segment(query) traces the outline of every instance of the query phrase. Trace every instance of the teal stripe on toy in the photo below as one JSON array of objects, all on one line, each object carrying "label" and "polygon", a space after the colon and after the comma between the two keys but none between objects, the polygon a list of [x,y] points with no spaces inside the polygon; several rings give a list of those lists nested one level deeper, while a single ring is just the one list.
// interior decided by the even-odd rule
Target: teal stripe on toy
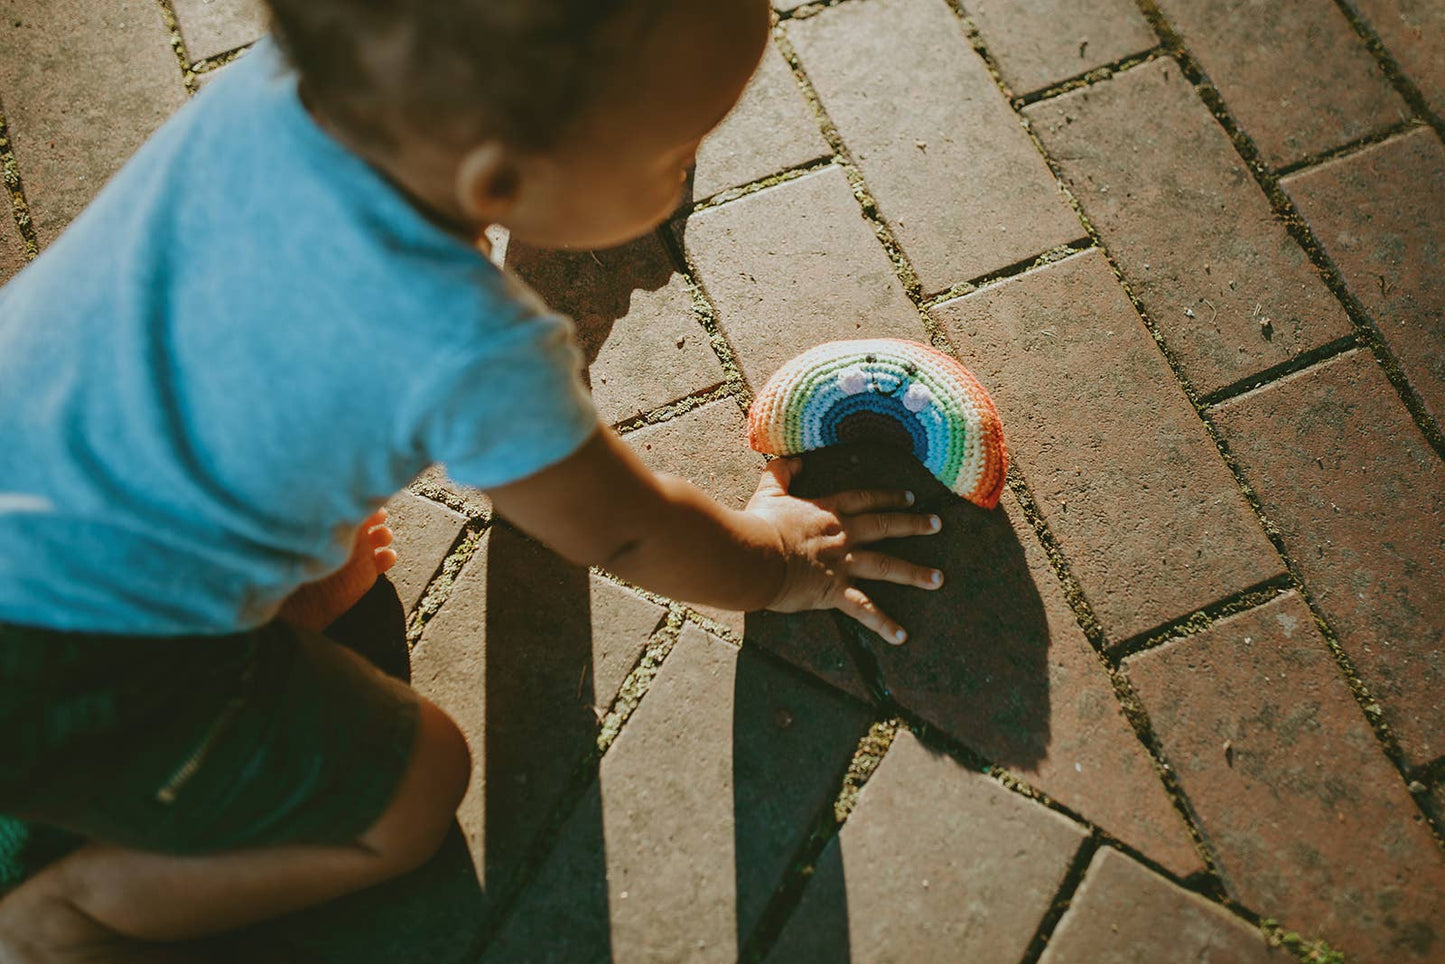
[{"label": "teal stripe on toy", "polygon": [[1008,462],[1000,421],[991,397],[973,375],[956,360],[924,344],[900,339],[864,339],[825,343],[803,353],[777,370],[755,399],[749,413],[749,442],[755,450],[771,455],[793,455],[843,442],[878,441],[910,451],[940,482],[964,498],[987,509],[995,507],[1001,494]]}]

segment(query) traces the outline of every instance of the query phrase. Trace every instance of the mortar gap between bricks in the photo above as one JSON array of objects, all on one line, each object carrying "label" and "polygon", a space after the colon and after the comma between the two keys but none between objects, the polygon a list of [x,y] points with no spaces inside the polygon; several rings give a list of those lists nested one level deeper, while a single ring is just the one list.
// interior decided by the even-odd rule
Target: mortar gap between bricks
[{"label": "mortar gap between bricks", "polygon": [[818,860],[828,845],[837,837],[856,804],[858,795],[876,770],[893,743],[899,724],[894,718],[875,721],[860,740],[838,779],[839,793],[821,806],[754,928],[740,949],[739,964],[755,964],[764,958],[779,938],[788,920],[801,902]]},{"label": "mortar gap between bricks", "polygon": [[1321,364],[1349,351],[1366,346],[1357,329],[1337,339],[1219,389],[1199,399],[1199,408],[1211,409],[1219,405],[1245,396],[1257,390],[1271,386],[1285,378]]},{"label": "mortar gap between bricks", "polygon": [[932,347],[941,348],[947,342],[943,330],[924,306],[925,299],[921,282],[906,253],[882,214],[878,203],[869,190],[860,168],[823,104],[783,26],[779,23],[774,30],[774,39],[812,111],[821,133],[835,154],[835,162],[844,175],[859,206],[863,218],[871,227],[915,311]]},{"label": "mortar gap between bricks", "polygon": [[3,103],[0,100],[0,177],[3,181],[9,198],[12,216],[25,246],[27,259],[32,260],[39,254],[39,244],[25,194],[17,160],[14,153]]},{"label": "mortar gap between bricks", "polygon": [[419,477],[408,484],[406,488],[414,494],[459,513],[469,521],[485,524],[491,520],[492,514],[490,508],[479,503],[464,492],[457,492],[442,484],[425,477]]},{"label": "mortar gap between bricks", "polygon": [[1061,244],[1040,253],[1028,256],[1011,264],[963,282],[959,282],[940,292],[930,295],[919,304],[922,308],[931,310],[944,303],[1043,267],[1060,262],[1080,253],[1093,249],[1095,245],[1094,239],[1087,236]]},{"label": "mortar gap between bricks", "polygon": [[1132,54],[1014,98],[1012,104],[1015,111],[1084,87],[1090,86],[1130,69],[1150,62],[1168,53],[1162,46],[1157,45],[1145,51]]},{"label": "mortar gap between bricks", "polygon": [[199,78],[207,74],[216,72],[237,60],[252,48],[254,41],[253,41],[220,53],[203,58],[191,64],[189,68],[192,74]]},{"label": "mortar gap between bricks", "polygon": [[1302,249],[1371,351],[1419,429],[1440,458],[1445,459],[1445,434],[1427,410],[1371,317],[1347,285],[1341,273],[1264,160],[1252,139],[1229,111],[1221,94],[1153,0],[1136,0],[1137,5],[1229,139],[1269,202],[1275,216]]},{"label": "mortar gap between bricks", "polygon": [[1293,581],[1287,572],[1201,607],[1194,612],[1114,644],[1107,651],[1109,658],[1119,664],[1130,657],[1172,641],[1189,637],[1205,631],[1220,621],[1267,604],[1293,588]]},{"label": "mortar gap between bricks", "polygon": [[1434,113],[1416,85],[1403,70],[1375,31],[1349,0],[1336,0],[1336,5],[1342,12],[1392,85],[1416,115],[1434,128],[1441,138],[1445,140],[1445,120]]},{"label": "mortar gap between bricks", "polygon": [[793,20],[804,20],[823,13],[827,10],[847,3],[860,2],[860,0],[814,0],[814,2],[805,3],[786,11],[773,11],[774,22]]},{"label": "mortar gap between bricks", "polygon": [[643,428],[660,424],[686,414],[712,402],[733,396],[737,388],[726,380],[710,387],[663,404],[655,408],[615,423],[612,428],[621,437]]},{"label": "mortar gap between bricks", "polygon": [[169,44],[177,61],[187,93],[192,96],[198,91],[198,85],[196,79],[180,28],[179,19],[175,12],[172,0],[156,0],[164,27],[168,35]]},{"label": "mortar gap between bricks", "polygon": [[1081,843],[1073,857],[1048,909],[1040,920],[1034,935],[1019,964],[1037,964],[1062,917],[1066,912],[1089,866],[1100,846],[1098,838],[1091,832]]},{"label": "mortar gap between bricks", "polygon": [[694,318],[708,335],[710,347],[723,369],[728,392],[745,413],[752,400],[752,391],[738,362],[736,352],[718,321],[717,310],[704,285],[697,269],[681,241],[673,231],[664,226],[656,232],[675,269],[681,274],[693,306]]},{"label": "mortar gap between bricks", "polygon": [[1350,156],[1368,148],[1410,133],[1417,129],[1428,126],[1417,118],[1410,118],[1365,135],[1333,148],[1312,154],[1273,170],[1275,177],[1281,179],[1327,162]]},{"label": "mortar gap between bricks", "polygon": [[1416,793],[1426,791],[1434,784],[1445,783],[1445,755],[1420,765],[1407,774],[1411,782],[1420,784],[1423,790],[1411,790]]},{"label": "mortar gap between bricks", "polygon": [[[649,642],[614,697],[595,742],[578,760],[550,812],[540,827],[505,889],[496,899],[492,925],[474,939],[463,959],[478,962],[485,954],[493,939],[501,933],[520,899],[540,873],[557,845],[560,832],[600,777],[601,762],[623,725],[635,710],[665,660],[677,643],[683,623],[682,614],[673,606],[662,617]],[[615,720],[610,737],[604,738],[609,723]]]},{"label": "mortar gap between bricks", "polygon": [[407,617],[406,639],[409,651],[414,650],[429,623],[436,615],[448,599],[459,574],[476,553],[489,526],[487,521],[469,520],[462,527],[449,550],[428,582],[416,604]]},{"label": "mortar gap between bricks", "polygon": [[836,159],[832,154],[811,159],[738,186],[728,188],[699,200],[684,208],[668,220],[675,222],[684,221],[693,215],[719,207],[737,200],[792,181],[834,165]]}]

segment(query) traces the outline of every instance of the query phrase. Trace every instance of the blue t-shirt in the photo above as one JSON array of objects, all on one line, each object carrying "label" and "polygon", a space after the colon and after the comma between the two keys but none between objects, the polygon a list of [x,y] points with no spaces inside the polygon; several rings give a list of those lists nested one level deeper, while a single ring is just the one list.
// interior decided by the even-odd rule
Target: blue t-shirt
[{"label": "blue t-shirt", "polygon": [[298,99],[296,78],[268,41],[236,63],[161,128],[55,243],[0,292],[0,622],[69,629],[164,635],[229,632],[261,624],[295,587],[338,568],[347,557],[356,524],[434,460],[461,483],[486,488],[521,479],[573,453],[598,427],[569,320],[555,315],[475,249],[423,217],[388,180],[317,127]]}]

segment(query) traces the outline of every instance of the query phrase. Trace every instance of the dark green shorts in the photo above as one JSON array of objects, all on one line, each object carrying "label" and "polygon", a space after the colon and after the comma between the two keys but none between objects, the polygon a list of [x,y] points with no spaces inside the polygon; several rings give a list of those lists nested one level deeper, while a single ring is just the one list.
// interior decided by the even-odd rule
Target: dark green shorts
[{"label": "dark green shorts", "polygon": [[419,711],[412,689],[328,638],[275,622],[252,632],[218,637],[154,638],[69,633],[0,625],[0,813],[68,830],[83,837],[149,851],[185,854],[286,843],[340,843],[355,840],[383,813],[395,793],[412,751]]}]

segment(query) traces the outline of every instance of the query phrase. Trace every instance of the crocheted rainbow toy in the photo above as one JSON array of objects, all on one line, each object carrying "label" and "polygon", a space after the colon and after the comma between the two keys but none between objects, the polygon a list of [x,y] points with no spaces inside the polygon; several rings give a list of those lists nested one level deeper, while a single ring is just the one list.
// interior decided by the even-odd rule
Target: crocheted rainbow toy
[{"label": "crocheted rainbow toy", "polygon": [[1008,460],[999,417],[991,398],[974,376],[956,360],[924,344],[899,339],[865,339],[828,342],[802,353],[779,369],[756,397],[749,411],[749,441],[752,448],[768,455],[792,455],[844,442],[873,441],[908,449],[943,484],[962,497],[982,507],[993,508],[1001,496]]}]

